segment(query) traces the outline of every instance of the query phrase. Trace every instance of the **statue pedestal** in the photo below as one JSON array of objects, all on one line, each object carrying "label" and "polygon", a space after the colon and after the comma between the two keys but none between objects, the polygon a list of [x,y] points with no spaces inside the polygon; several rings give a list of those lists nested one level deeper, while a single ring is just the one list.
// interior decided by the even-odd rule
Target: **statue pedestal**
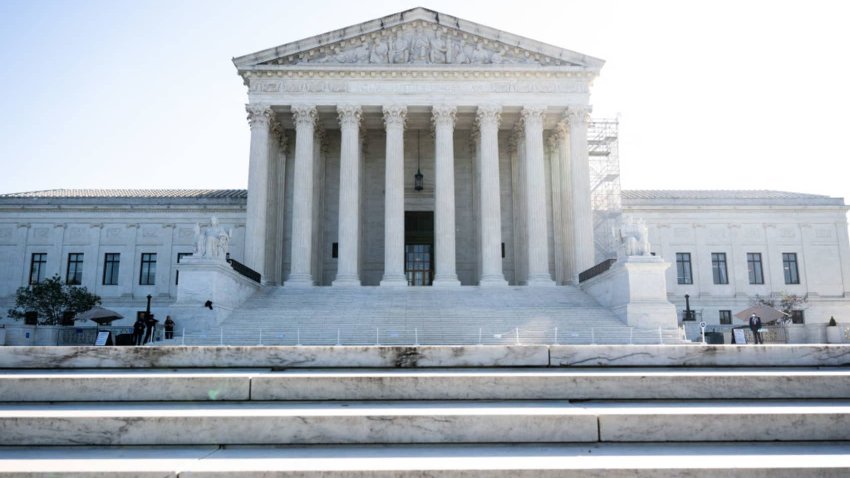
[{"label": "statue pedestal", "polygon": [[671,265],[661,258],[653,256],[626,256],[619,259],[608,271],[581,283],[581,288],[593,297],[602,305],[607,307],[627,325],[638,328],[678,328],[678,323],[675,306],[667,300],[666,271]]},{"label": "statue pedestal", "polygon": [[[211,331],[219,327],[235,308],[260,289],[261,285],[237,273],[223,258],[195,257],[185,257],[177,266],[180,275],[177,290],[177,299],[171,308],[170,314],[175,322],[175,336],[179,336],[184,329],[188,333]],[[212,309],[205,306],[207,301],[212,302]]]}]

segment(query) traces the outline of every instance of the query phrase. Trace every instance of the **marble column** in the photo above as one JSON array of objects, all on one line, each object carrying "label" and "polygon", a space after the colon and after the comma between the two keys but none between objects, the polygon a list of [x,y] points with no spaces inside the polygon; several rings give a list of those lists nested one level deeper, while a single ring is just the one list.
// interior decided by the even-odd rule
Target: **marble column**
[{"label": "marble column", "polygon": [[548,136],[546,143],[546,157],[550,167],[549,179],[551,188],[551,201],[547,201],[551,206],[553,245],[552,255],[554,260],[554,279],[557,284],[564,284],[564,259],[565,253],[563,237],[563,230],[561,226],[563,222],[561,204],[562,193],[560,180],[562,173],[560,166],[560,162],[559,143],[557,137],[557,132],[553,131]]},{"label": "marble column", "polygon": [[246,265],[261,274],[263,281],[267,280],[265,272],[265,263],[267,216],[270,124],[274,115],[269,105],[257,104],[247,104],[246,108],[251,131],[249,167],[248,195],[246,210],[246,227],[244,259]]},{"label": "marble column", "polygon": [[593,233],[593,227],[587,135],[587,121],[590,111],[589,106],[570,106],[567,112],[569,127],[570,159],[572,190],[573,231],[575,258],[575,271],[576,275],[595,265],[595,255]]},{"label": "marble column", "polygon": [[454,183],[454,145],[453,141],[456,107],[447,105],[433,106],[433,120],[435,128],[435,206],[434,221],[435,245],[434,249],[435,259],[435,277],[433,283],[435,287],[460,285],[456,272],[455,190]]},{"label": "marble column", "polygon": [[359,131],[361,116],[361,107],[354,105],[339,105],[337,108],[341,130],[338,241],[338,269],[336,278],[333,282],[333,286],[360,286],[360,281],[358,267],[359,263],[360,185],[360,146]]},{"label": "marble column", "polygon": [[481,247],[481,272],[479,286],[506,286],[507,282],[504,277],[502,266],[501,247],[502,240],[501,231],[501,195],[499,169],[498,129],[500,118],[501,106],[479,106],[476,118],[479,130],[480,167],[478,171],[480,190],[479,208]]},{"label": "marble column", "polygon": [[385,193],[385,220],[384,224],[385,232],[384,246],[385,250],[384,273],[380,285],[403,287],[408,285],[404,270],[404,242],[405,238],[404,221],[404,127],[407,110],[406,106],[392,105],[383,107],[384,120],[386,128]]},{"label": "marble column", "polygon": [[293,105],[292,110],[296,134],[294,168],[291,247],[291,266],[290,273],[285,285],[292,286],[313,286],[313,280],[311,269],[312,265],[313,199],[314,137],[317,114],[315,106],[307,105]]},{"label": "marble column", "polygon": [[526,173],[526,182],[525,195],[527,207],[528,273],[527,282],[528,286],[541,286],[554,285],[549,269],[548,230],[546,211],[546,196],[543,131],[543,120],[546,108],[542,106],[526,106],[521,113],[524,125]]},{"label": "marble column", "polygon": [[574,230],[572,192],[572,177],[570,157],[568,126],[566,121],[560,121],[556,128],[556,138],[558,146],[558,160],[561,173],[560,177],[561,203],[561,235],[563,247],[563,279],[565,284],[578,285],[578,273],[575,263]]}]

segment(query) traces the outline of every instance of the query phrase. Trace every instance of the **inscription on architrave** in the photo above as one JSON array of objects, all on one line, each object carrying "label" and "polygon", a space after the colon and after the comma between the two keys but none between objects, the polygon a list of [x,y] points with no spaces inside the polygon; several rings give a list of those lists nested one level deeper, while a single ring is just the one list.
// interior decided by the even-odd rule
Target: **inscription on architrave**
[{"label": "inscription on architrave", "polygon": [[512,94],[523,93],[587,93],[588,85],[584,82],[572,80],[500,80],[480,81],[459,79],[461,81],[437,81],[413,78],[373,79],[367,80],[353,79],[349,81],[338,80],[264,79],[252,81],[250,91],[256,93],[337,93],[364,94],[417,94],[440,93],[466,94],[483,93]]}]

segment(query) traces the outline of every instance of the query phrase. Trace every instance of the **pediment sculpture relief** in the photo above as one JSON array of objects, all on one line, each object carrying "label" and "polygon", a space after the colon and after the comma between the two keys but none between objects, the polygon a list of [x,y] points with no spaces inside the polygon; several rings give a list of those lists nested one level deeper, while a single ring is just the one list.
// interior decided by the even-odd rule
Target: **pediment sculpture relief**
[{"label": "pediment sculpture relief", "polygon": [[273,61],[278,64],[457,64],[481,65],[492,64],[539,64],[562,65],[566,62],[472,35],[442,27],[421,26],[398,28],[370,38],[364,37],[344,41]]}]

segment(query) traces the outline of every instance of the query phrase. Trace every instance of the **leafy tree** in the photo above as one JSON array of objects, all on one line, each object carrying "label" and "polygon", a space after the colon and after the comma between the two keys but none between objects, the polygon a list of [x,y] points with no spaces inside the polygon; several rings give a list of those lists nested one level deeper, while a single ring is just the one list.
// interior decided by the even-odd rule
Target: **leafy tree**
[{"label": "leafy tree", "polygon": [[790,318],[792,311],[805,309],[808,299],[808,294],[803,295],[791,294],[784,292],[773,292],[765,296],[756,294],[751,300],[751,305],[763,305],[771,307],[781,311],[788,315],[784,322],[790,323]]},{"label": "leafy tree", "polygon": [[101,304],[101,298],[95,294],[90,293],[85,287],[70,286],[62,283],[58,274],[37,284],[33,284],[28,287],[22,287],[17,290],[14,308],[8,311],[8,315],[17,320],[23,319],[27,312],[37,312],[40,325],[56,325],[61,323],[63,314],[67,312],[81,313]]}]

